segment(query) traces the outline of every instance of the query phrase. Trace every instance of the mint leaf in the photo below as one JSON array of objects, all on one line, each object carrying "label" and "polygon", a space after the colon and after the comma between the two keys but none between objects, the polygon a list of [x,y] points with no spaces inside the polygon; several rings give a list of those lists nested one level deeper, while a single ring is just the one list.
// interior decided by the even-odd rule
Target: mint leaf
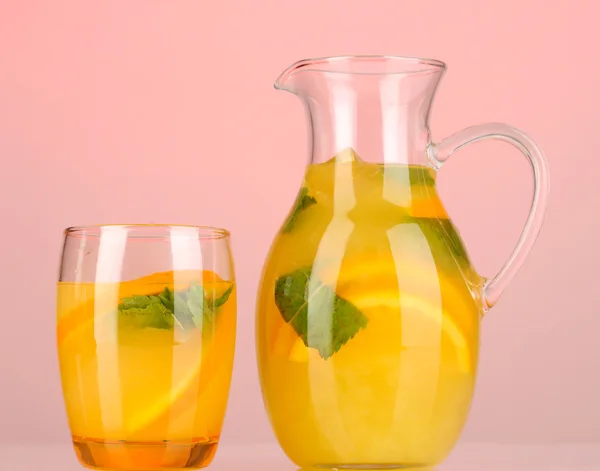
[{"label": "mint leaf", "polygon": [[284,233],[290,232],[293,228],[296,223],[298,217],[301,212],[312,205],[317,203],[316,199],[308,194],[308,190],[306,187],[302,187],[299,194],[297,198],[293,209],[287,220],[284,225],[283,230]]},{"label": "mint leaf", "polygon": [[201,328],[205,322],[210,322],[212,319],[212,312],[208,305],[208,303],[204,296],[204,290],[202,284],[190,286],[187,295],[187,305],[191,314],[194,323],[196,327]]},{"label": "mint leaf", "polygon": [[481,277],[472,266],[466,249],[461,239],[458,231],[450,220],[446,218],[428,218],[405,215],[400,223],[403,224],[416,224],[420,229],[429,246],[437,267],[439,269],[449,273],[459,273],[475,286],[479,286],[486,281]]},{"label": "mint leaf", "polygon": [[216,309],[220,307],[227,302],[231,293],[232,293],[233,288],[233,284],[231,284],[231,286],[219,297],[213,301],[213,305],[214,309]]},{"label": "mint leaf", "polygon": [[173,327],[173,313],[162,302],[160,296],[151,295],[149,296],[141,296],[135,295],[128,298],[124,298],[118,307],[119,321],[121,323],[138,328],[151,327],[163,329],[169,329]]},{"label": "mint leaf", "polygon": [[170,329],[177,325],[185,330],[196,328],[201,329],[206,329],[210,328],[219,307],[226,303],[233,289],[233,284],[216,299],[210,301],[206,299],[203,284],[191,285],[186,291],[175,292],[166,286],[160,293],[153,295],[136,295],[122,299],[118,307],[119,320],[120,324],[138,328],[150,327],[164,329]]},{"label": "mint leaf", "polygon": [[316,349],[322,358],[328,359],[339,350],[362,329],[367,326],[368,320],[352,303],[340,297],[330,288],[312,276],[310,268],[304,268],[280,277],[275,284],[275,302],[285,322],[291,325],[307,347]]},{"label": "mint leaf", "polygon": [[458,263],[469,263],[467,252],[457,231],[449,219],[432,217],[433,218],[417,217],[407,215],[403,218],[402,223],[412,223],[417,224],[428,241],[431,246],[437,249],[441,249],[452,256]]},{"label": "mint leaf", "polygon": [[162,303],[166,308],[172,312],[174,312],[175,308],[174,307],[174,295],[173,291],[169,288],[165,287],[163,291],[158,295],[158,297]]},{"label": "mint leaf", "polygon": [[173,293],[174,309],[173,314],[178,323],[183,329],[187,330],[195,327],[196,326],[193,319],[193,316],[188,306],[187,300],[185,294],[181,293]]}]

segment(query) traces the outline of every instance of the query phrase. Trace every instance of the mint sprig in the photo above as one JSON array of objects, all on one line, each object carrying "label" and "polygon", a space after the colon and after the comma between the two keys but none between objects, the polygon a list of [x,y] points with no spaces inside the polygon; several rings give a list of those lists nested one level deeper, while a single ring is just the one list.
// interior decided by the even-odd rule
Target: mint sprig
[{"label": "mint sprig", "polygon": [[317,203],[317,200],[312,196],[308,195],[308,190],[306,187],[302,187],[291,212],[283,227],[283,232],[286,233],[291,231],[295,225],[300,214],[304,210],[312,205]]},{"label": "mint sprig", "polygon": [[176,325],[185,330],[196,328],[201,329],[210,327],[213,323],[218,309],[228,301],[233,289],[233,284],[217,298],[206,296],[203,284],[196,284],[190,286],[187,290],[175,292],[167,286],[159,293],[151,295],[135,295],[123,298],[118,306],[119,322],[128,326],[138,328],[146,328],[171,329]]},{"label": "mint sprig", "polygon": [[136,295],[123,299],[118,307],[119,321],[138,328],[153,327],[163,329],[169,329],[173,327],[174,323],[174,319],[173,312],[162,302],[161,297],[164,292],[159,295],[148,295],[150,296]]},{"label": "mint sprig", "polygon": [[275,284],[275,302],[285,322],[293,328],[307,347],[316,349],[322,358],[328,359],[338,351],[362,329],[367,326],[368,319],[354,304],[337,295],[334,291],[312,275],[310,268],[304,268],[280,277]]}]

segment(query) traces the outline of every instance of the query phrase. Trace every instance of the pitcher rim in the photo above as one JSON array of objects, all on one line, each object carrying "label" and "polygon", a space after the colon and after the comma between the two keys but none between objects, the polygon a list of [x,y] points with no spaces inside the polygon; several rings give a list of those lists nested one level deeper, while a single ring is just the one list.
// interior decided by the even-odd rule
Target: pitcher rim
[{"label": "pitcher rim", "polygon": [[[437,71],[442,72],[447,68],[446,63],[440,60],[429,58],[413,56],[360,54],[358,55],[342,55],[326,56],[302,59],[293,63],[283,71],[274,83],[275,89],[282,89],[284,83],[287,78],[299,70],[346,75],[363,75],[380,76],[403,75],[415,75],[429,73]],[[423,66],[410,70],[407,68],[403,70],[377,71],[362,71],[340,70],[333,67],[327,67],[311,68],[311,66],[347,61],[366,60],[379,60],[383,60]]]}]

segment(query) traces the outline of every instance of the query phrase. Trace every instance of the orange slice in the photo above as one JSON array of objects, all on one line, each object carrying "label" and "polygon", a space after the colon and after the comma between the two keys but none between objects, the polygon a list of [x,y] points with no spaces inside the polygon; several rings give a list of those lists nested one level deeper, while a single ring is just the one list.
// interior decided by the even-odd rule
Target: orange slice
[{"label": "orange slice", "polygon": [[405,322],[411,319],[420,324],[432,322],[439,325],[443,334],[449,338],[456,351],[459,370],[467,373],[471,368],[471,356],[467,339],[464,333],[454,320],[451,314],[446,311],[440,312],[440,306],[426,298],[406,293],[402,293],[399,301],[397,292],[384,291],[364,292],[353,297],[353,302],[359,310],[364,310],[382,307],[400,309]]},{"label": "orange slice", "polygon": [[[371,310],[380,307],[395,309],[402,313],[403,321],[414,324],[435,322],[455,347],[460,371],[470,371],[472,359],[467,335],[455,316],[447,310],[445,306],[453,306],[453,312],[469,311],[469,306],[465,299],[465,294],[455,289],[453,281],[432,266],[423,266],[417,261],[407,261],[405,266],[398,268],[391,258],[360,258],[345,266],[340,272],[336,280],[338,294],[351,302],[360,310]],[[446,298],[442,307],[439,297],[441,286],[444,286]]]},{"label": "orange slice", "polygon": [[[114,313],[116,308],[114,292],[118,293],[117,300],[134,295],[146,295],[155,294],[168,287],[174,290],[186,289],[191,283],[202,281],[205,293],[215,300],[232,286],[232,282],[222,280],[216,273],[208,270],[186,270],[156,273],[134,280],[126,281],[119,284],[71,284],[68,288],[70,293],[58,300],[64,304],[59,307],[59,320],[57,328],[57,340],[61,345],[73,338],[76,346],[79,337],[94,328],[92,324],[99,318]],[[125,414],[123,418],[124,435],[129,438],[147,430],[158,420],[173,409],[178,411],[185,409],[186,403],[196,399],[212,378],[220,364],[218,356],[220,347],[232,340],[228,338],[235,329],[235,306],[228,305],[226,309],[233,309],[233,314],[219,317],[212,335],[207,342],[203,340],[203,332],[199,330],[192,333],[192,337],[185,341],[194,348],[202,344],[201,353],[189,355],[193,360],[185,370],[172,385],[167,394],[158,395],[142,412],[130,415]],[[84,299],[84,301],[74,308],[61,315],[69,306],[63,303]],[[235,302],[235,292],[231,292],[228,303]]]},{"label": "orange slice", "polygon": [[80,303],[71,309],[67,306],[59,306],[58,311],[65,314],[59,317],[57,328],[57,342],[62,342],[66,336],[88,322],[93,322],[96,317],[112,313],[116,306],[106,306],[108,309],[98,309],[95,299],[99,299],[99,304],[104,304],[101,299],[118,289],[118,299],[138,295],[147,295],[156,294],[166,287],[175,290],[185,289],[191,284],[199,281],[211,283],[224,282],[217,274],[209,270],[181,270],[179,271],[168,271],[156,273],[132,280],[128,280],[120,283],[60,283],[64,287],[68,285],[73,294],[62,297],[68,300],[75,300]]},{"label": "orange slice", "polygon": [[[320,275],[321,280],[336,290],[338,295],[351,302],[362,312],[377,312],[377,308],[400,312],[404,321],[409,325],[423,326],[430,333],[438,329],[452,343],[457,355],[457,361],[460,371],[467,372],[472,368],[472,357],[468,336],[464,329],[453,315],[445,309],[445,305],[451,305],[458,312],[472,309],[464,298],[465,294],[452,288],[452,282],[443,275],[416,265],[411,267],[409,280],[399,286],[395,263],[387,259],[378,259],[371,257],[365,257],[343,266],[339,273],[323,271]],[[311,358],[309,350],[291,327],[282,321],[273,341],[274,353],[285,356],[291,361],[306,362]],[[439,298],[439,289],[440,285],[445,285],[447,298],[442,307]],[[437,294],[437,298],[427,296],[427,292]],[[431,323],[436,323],[438,327],[431,327]]]},{"label": "orange slice", "polygon": [[[208,341],[202,339],[203,335],[201,331],[194,332],[193,337],[185,341],[197,345],[202,342],[202,353],[194,356],[190,355],[193,359],[183,375],[173,384],[168,394],[157,396],[151,405],[138,414],[128,417],[126,421],[126,432],[128,436],[143,434],[146,429],[151,429],[154,423],[160,421],[167,415],[172,419],[176,419],[178,415],[188,410],[193,410],[197,398],[206,388],[221,365],[219,358],[219,351],[227,343],[231,341],[228,337],[235,327],[235,316],[227,315],[218,318],[216,327]],[[210,296],[217,297],[231,287],[231,282],[222,281],[215,283],[204,283],[205,293],[214,293]],[[228,303],[235,299],[235,293],[231,293]]]}]

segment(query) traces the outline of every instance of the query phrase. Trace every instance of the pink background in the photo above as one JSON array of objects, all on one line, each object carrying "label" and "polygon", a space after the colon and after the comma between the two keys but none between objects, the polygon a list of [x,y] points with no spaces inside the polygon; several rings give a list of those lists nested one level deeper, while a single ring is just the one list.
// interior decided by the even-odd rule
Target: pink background
[{"label": "pink background", "polygon": [[[2,162],[0,276],[3,303],[0,330],[0,441],[67,441],[68,435],[59,382],[54,340],[54,292],[63,228],[72,224],[162,222],[218,225],[231,229],[239,286],[239,328],[235,372],[225,432],[227,440],[270,440],[272,435],[261,403],[254,353],[254,299],[264,255],[298,188],[306,159],[304,114],[295,97],[271,88],[279,72],[299,58],[336,54],[377,53],[432,57],[446,61],[450,67],[438,91],[431,122],[436,141],[470,124],[502,120],[526,130],[546,152],[552,172],[552,196],[544,229],[527,263],[484,323],[479,384],[464,440],[521,441],[600,440],[600,348],[598,214],[600,195],[594,189],[600,169],[595,141],[600,123],[598,6],[594,0],[484,1],[331,0],[24,2],[0,1],[0,158]],[[499,268],[516,241],[528,209],[532,183],[525,160],[508,145],[485,143],[461,151],[444,167],[439,178],[442,195],[479,271],[490,276]]]}]

